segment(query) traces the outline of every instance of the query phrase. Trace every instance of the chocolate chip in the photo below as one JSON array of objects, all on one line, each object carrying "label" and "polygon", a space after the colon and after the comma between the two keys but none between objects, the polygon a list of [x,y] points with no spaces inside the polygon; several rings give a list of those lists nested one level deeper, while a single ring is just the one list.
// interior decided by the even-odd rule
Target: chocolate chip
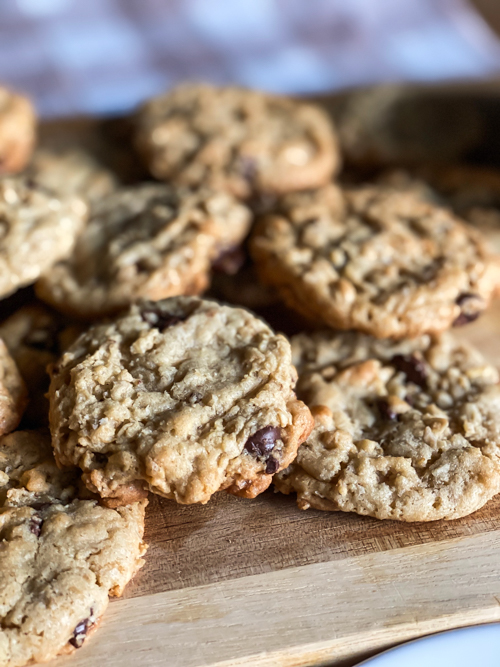
[{"label": "chocolate chip", "polygon": [[405,397],[405,401],[410,407],[414,407],[414,397],[411,395],[407,394]]},{"label": "chocolate chip", "polygon": [[273,474],[277,472],[279,468],[279,464],[278,460],[272,457],[269,457],[266,462],[266,466],[265,470],[266,474]]},{"label": "chocolate chip", "polygon": [[83,620],[77,624],[73,633],[73,637],[68,641],[76,648],[80,648],[84,642],[89,629],[94,623],[92,619],[93,615],[93,611],[91,609],[91,617]]},{"label": "chocolate chip", "polygon": [[202,400],[203,396],[200,392],[193,391],[186,399],[186,402],[192,405],[199,403]]},{"label": "chocolate chip", "polygon": [[43,523],[43,521],[40,516],[35,515],[30,519],[29,526],[29,531],[37,537],[39,537]]},{"label": "chocolate chip", "polygon": [[453,325],[455,327],[464,325],[477,319],[484,308],[484,302],[482,298],[476,294],[472,293],[463,293],[456,299],[456,303],[461,309],[460,315],[454,320]]},{"label": "chocolate chip", "polygon": [[159,309],[150,308],[142,311],[141,314],[142,319],[151,326],[157,328],[162,331],[183,321],[185,318],[163,312]]},{"label": "chocolate chip", "polygon": [[250,182],[254,181],[257,174],[257,163],[254,157],[246,155],[241,155],[239,159],[239,171],[242,176],[246,180]]},{"label": "chocolate chip", "polygon": [[456,302],[457,305],[461,306],[472,299],[477,300],[483,300],[477,294],[471,293],[463,293],[457,297]]},{"label": "chocolate chip", "polygon": [[245,448],[248,452],[256,457],[264,456],[273,450],[277,440],[281,438],[281,429],[278,427],[268,426],[259,430],[248,439],[245,445]]},{"label": "chocolate chip", "polygon": [[398,419],[398,415],[391,407],[388,401],[383,398],[379,398],[376,403],[377,407],[379,413],[381,418],[387,420],[394,421]]},{"label": "chocolate chip", "polygon": [[425,362],[414,355],[403,355],[399,354],[392,357],[391,364],[399,371],[403,372],[408,380],[421,387],[426,389],[427,383],[427,371]]},{"label": "chocolate chip", "polygon": [[257,215],[265,214],[276,207],[277,200],[277,196],[269,193],[261,192],[252,194],[254,195],[247,200],[249,208]]},{"label": "chocolate chip", "polygon": [[214,271],[228,275],[235,275],[241,268],[245,262],[245,254],[241,246],[238,246],[233,248],[223,251],[214,262],[212,265]]},{"label": "chocolate chip", "polygon": [[479,312],[472,314],[468,314],[462,313],[455,319],[453,323],[453,327],[455,327],[462,326],[471,322],[475,320],[479,317],[480,313]]}]

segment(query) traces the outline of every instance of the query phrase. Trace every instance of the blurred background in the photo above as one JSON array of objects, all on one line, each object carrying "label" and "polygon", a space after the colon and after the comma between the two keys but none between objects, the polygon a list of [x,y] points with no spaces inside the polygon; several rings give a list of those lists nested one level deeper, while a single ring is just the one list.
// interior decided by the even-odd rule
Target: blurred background
[{"label": "blurred background", "polygon": [[240,84],[283,93],[316,93],[376,82],[425,81],[496,78],[500,73],[500,41],[495,30],[500,24],[500,0],[287,0],[2,0],[0,7],[0,80],[32,96],[44,117],[86,113],[105,114],[128,111],[144,98],[186,79]]}]

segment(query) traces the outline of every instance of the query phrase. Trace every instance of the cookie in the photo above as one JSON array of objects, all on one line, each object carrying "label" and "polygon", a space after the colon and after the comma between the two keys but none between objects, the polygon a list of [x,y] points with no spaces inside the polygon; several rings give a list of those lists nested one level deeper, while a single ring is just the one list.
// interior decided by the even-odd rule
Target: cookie
[{"label": "cookie", "polygon": [[333,115],[336,123],[342,154],[348,166],[367,171],[386,166],[414,165],[432,162],[442,163],[456,161],[484,143],[486,131],[483,104],[469,94],[454,94],[450,91],[426,91],[414,85],[394,85],[390,84],[351,91],[341,95],[334,103]]},{"label": "cookie", "polygon": [[76,338],[82,331],[82,326],[69,321],[60,314],[37,302],[33,302],[20,308],[0,324],[0,334],[24,381],[29,390],[29,403],[23,416],[22,425],[33,427],[48,425],[48,401],[45,395],[48,389],[49,381],[47,366],[55,362],[62,353]]},{"label": "cookie", "polygon": [[82,152],[101,168],[108,171],[123,185],[137,184],[150,178],[149,172],[138,157],[132,145],[133,123],[132,118],[125,116],[100,118],[94,117],[76,117],[58,118],[54,120],[45,119],[39,129],[38,145],[41,149],[60,155],[75,151]]},{"label": "cookie", "polygon": [[115,510],[100,506],[96,500],[81,500],[76,497],[78,479],[73,472],[60,471],[54,463],[48,435],[35,431],[19,431],[0,438],[0,637],[0,666],[17,667],[33,662],[44,662],[62,653],[69,653],[80,647],[97,626],[108,604],[108,595],[119,596],[128,582],[143,564],[142,556],[146,549],[143,540],[145,501]]},{"label": "cookie", "polygon": [[500,259],[490,253],[481,235],[447,211],[422,200],[412,193],[374,186],[343,190],[331,185],[323,189],[284,196],[275,213],[261,218],[251,241],[251,251],[262,279],[277,288],[287,304],[315,322],[339,329],[355,329],[380,337],[402,337],[438,332],[474,319],[486,308],[500,282]]},{"label": "cookie", "polygon": [[47,188],[63,197],[76,195],[82,197],[92,205],[118,188],[118,181],[111,171],[102,166],[90,153],[78,148],[73,148],[60,151],[38,149],[35,153],[25,174],[38,184]]},{"label": "cookie", "polygon": [[500,491],[500,390],[497,370],[487,364],[477,351],[459,343],[448,333],[438,337],[426,336],[403,342],[380,341],[361,334],[320,332],[312,335],[300,335],[293,340],[294,357],[302,371],[297,388],[298,394],[310,407],[315,419],[315,427],[309,439],[300,447],[296,461],[272,480],[282,493],[296,492],[299,507],[347,511],[387,520],[422,521],[459,518],[474,512]]},{"label": "cookie", "polygon": [[274,288],[261,282],[258,278],[254,265],[249,260],[237,272],[232,275],[219,270],[213,272],[210,288],[206,294],[207,298],[212,299],[236,306],[248,309],[263,319],[277,332],[290,336],[311,328],[310,322],[295,311],[285,306],[278,293]]},{"label": "cookie", "polygon": [[247,308],[256,312],[277,306],[280,302],[279,296],[273,288],[260,282],[256,273],[255,268],[247,252],[243,247],[239,246],[232,251],[223,254],[212,264],[212,274],[210,288],[210,298]]},{"label": "cookie", "polygon": [[291,363],[290,345],[283,336],[274,334],[265,323],[246,311],[191,297],[177,297],[158,302],[142,302],[113,323],[94,326],[71,346],[53,369],[50,390],[50,424],[57,461],[62,466],[78,465],[83,471],[83,480],[91,491],[96,492],[109,504],[120,504],[144,495],[147,489],[181,503],[206,503],[215,492],[224,489],[236,495],[252,498],[268,487],[274,474],[292,461],[299,445],[307,436],[312,425],[310,412],[294,395],[296,372]]},{"label": "cookie", "polygon": [[65,313],[90,319],[116,312],[141,298],[157,300],[180,294],[198,294],[207,287],[211,263],[221,253],[239,243],[247,233],[250,222],[250,212],[228,194],[202,190],[196,192],[160,184],[143,184],[121,190],[101,200],[94,208],[88,226],[79,238],[72,257],[58,263],[36,285],[37,295],[43,300]]},{"label": "cookie", "polygon": [[463,165],[456,165],[445,167],[423,167],[414,175],[418,180],[429,184],[430,188],[440,197],[441,201],[468,222],[486,234],[489,242],[496,252],[500,252],[500,171],[492,168]]},{"label": "cookie", "polygon": [[8,433],[16,428],[20,422],[22,416],[27,403],[27,389],[15,362],[9,353],[4,341],[0,337],[0,435]]},{"label": "cookie", "polygon": [[0,174],[14,173],[23,169],[28,162],[34,147],[36,135],[36,118],[34,109],[30,101],[26,98],[0,86]]},{"label": "cookie", "polygon": [[34,282],[58,260],[68,255],[72,250],[77,235],[83,228],[87,215],[87,205],[79,197],[61,197],[55,192],[34,182],[25,173],[14,177],[5,177],[0,180],[0,298],[7,296],[19,288]]},{"label": "cookie", "polygon": [[377,179],[378,183],[404,191],[411,191],[431,202],[448,208],[486,235],[490,248],[500,253],[500,171],[492,168],[463,165],[434,166],[428,165],[413,169],[383,171]]},{"label": "cookie", "polygon": [[178,87],[145,103],[137,113],[135,144],[156,178],[191,186],[210,185],[216,188],[228,190],[238,197],[247,198],[256,192],[280,193],[321,186],[327,182],[339,167],[339,155],[335,135],[330,120],[321,109],[306,103],[236,87],[219,88],[204,84],[186,84]]}]

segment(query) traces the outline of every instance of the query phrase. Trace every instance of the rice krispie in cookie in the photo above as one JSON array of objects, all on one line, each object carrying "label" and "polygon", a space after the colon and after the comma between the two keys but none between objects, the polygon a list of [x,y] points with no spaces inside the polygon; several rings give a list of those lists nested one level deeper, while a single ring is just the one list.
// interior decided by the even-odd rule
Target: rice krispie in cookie
[{"label": "rice krispie in cookie", "polygon": [[144,184],[117,191],[97,203],[85,231],[79,238],[72,256],[58,263],[36,285],[37,296],[65,313],[90,319],[116,312],[141,298],[157,300],[180,294],[198,294],[207,287],[211,263],[223,252],[241,242],[250,226],[250,211],[230,195],[209,190],[192,191],[182,188],[158,184]]},{"label": "rice krispie in cookie", "polygon": [[14,173],[23,169],[29,160],[35,143],[36,133],[36,118],[34,109],[30,101],[25,97],[15,93],[0,85],[0,174]]},{"label": "rice krispie in cookie", "polygon": [[119,596],[128,582],[143,564],[142,556],[146,548],[143,542],[145,501],[114,510],[100,506],[97,501],[77,499],[78,479],[76,473],[58,470],[54,460],[47,433],[35,431],[19,431],[0,438],[0,667],[18,667],[33,662],[44,662],[62,653],[69,653],[82,646],[86,639],[96,628],[108,604],[108,596]]},{"label": "rice krispie in cookie", "polygon": [[34,282],[57,261],[65,257],[72,251],[76,237],[83,227],[88,213],[88,207],[83,200],[75,196],[62,197],[55,191],[35,182],[26,173],[17,176],[0,178],[0,298],[7,296],[19,288]]},{"label": "rice krispie in cookie", "polygon": [[342,189],[332,185],[319,190],[284,196],[273,214],[263,216],[258,223],[251,241],[251,251],[262,279],[277,288],[288,305],[312,320],[339,329],[355,329],[381,337],[403,337],[438,331],[473,320],[485,309],[500,283],[500,259],[490,253],[482,236],[446,210],[422,200],[413,193],[377,186],[367,186],[356,189]]},{"label": "rice krispie in cookie", "polygon": [[0,337],[0,435],[8,433],[17,427],[21,419],[27,404],[28,396],[26,386],[13,358],[10,354],[3,340]]},{"label": "rice krispie in cookie", "polygon": [[145,495],[147,489],[181,503],[206,503],[215,492],[224,489],[236,495],[252,498],[269,487],[273,474],[290,464],[313,425],[309,410],[294,395],[296,372],[292,365],[290,345],[283,336],[274,334],[265,323],[246,311],[195,298],[177,297],[158,302],[142,302],[113,323],[94,326],[71,346],[52,370],[50,390],[50,422],[56,458],[61,466],[78,465],[83,471],[83,479],[89,489],[100,494],[106,503],[118,505]]},{"label": "rice krispie in cookie", "polygon": [[324,185],[339,168],[339,154],[335,134],[329,119],[321,109],[307,103],[236,87],[219,88],[205,84],[185,84],[145,103],[136,115],[136,146],[156,178],[191,186],[209,184],[216,188],[226,189],[239,197],[246,198],[257,192],[281,193]]},{"label": "rice krispie in cookie", "polygon": [[436,338],[426,336],[398,343],[377,340],[363,334],[321,332],[299,335],[293,340],[294,358],[301,370],[297,392],[310,408],[315,420],[315,429],[299,450],[296,461],[272,480],[283,493],[296,492],[299,507],[354,512],[384,519],[423,521],[458,518],[474,512],[500,491],[500,390],[497,370],[487,364],[478,352],[455,341],[449,333]]}]

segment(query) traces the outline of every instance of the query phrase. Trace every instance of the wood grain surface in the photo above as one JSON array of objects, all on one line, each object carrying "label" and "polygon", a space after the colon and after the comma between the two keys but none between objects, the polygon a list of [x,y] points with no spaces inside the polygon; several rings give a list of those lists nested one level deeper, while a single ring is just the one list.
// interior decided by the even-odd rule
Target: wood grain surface
[{"label": "wood grain surface", "polygon": [[197,667],[203,665],[222,667],[249,665],[263,667],[295,667],[306,665],[338,665],[357,660],[371,652],[420,635],[470,624],[500,620],[500,533],[492,533],[410,547],[235,579],[214,584],[119,601],[108,610],[99,632],[74,655],[51,662],[49,667]]},{"label": "wood grain surface", "polygon": [[268,492],[251,502],[221,494],[205,506],[176,506],[173,502],[153,497],[148,512],[146,538],[150,546],[145,566],[126,590],[124,597],[128,598],[206,584],[300,566],[425,544],[500,530],[500,497],[474,515],[460,520],[410,524],[378,520],[345,513],[329,513],[313,510],[301,511],[296,506],[294,498]]}]

